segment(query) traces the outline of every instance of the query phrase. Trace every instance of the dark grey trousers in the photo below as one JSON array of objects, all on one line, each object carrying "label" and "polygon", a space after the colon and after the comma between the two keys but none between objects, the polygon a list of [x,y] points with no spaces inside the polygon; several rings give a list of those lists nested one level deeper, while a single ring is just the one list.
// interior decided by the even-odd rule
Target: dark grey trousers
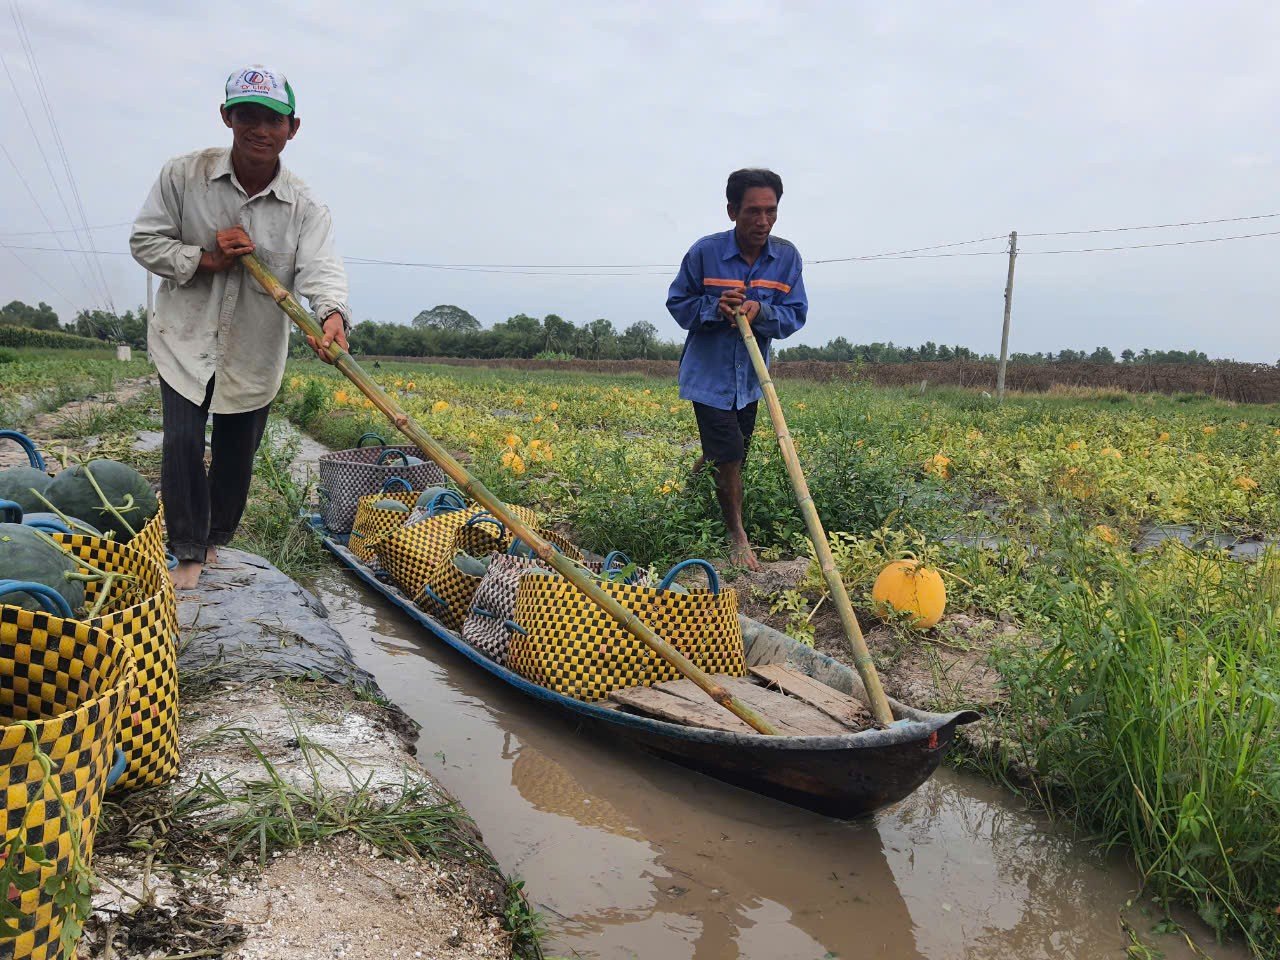
[{"label": "dark grey trousers", "polygon": [[214,384],[211,378],[202,405],[193,404],[161,379],[163,433],[161,486],[170,551],[180,560],[204,562],[207,547],[227,544],[232,539],[246,505],[255,455],[264,433],[269,407],[239,414],[213,414],[212,457],[207,473],[205,467],[205,433]]}]

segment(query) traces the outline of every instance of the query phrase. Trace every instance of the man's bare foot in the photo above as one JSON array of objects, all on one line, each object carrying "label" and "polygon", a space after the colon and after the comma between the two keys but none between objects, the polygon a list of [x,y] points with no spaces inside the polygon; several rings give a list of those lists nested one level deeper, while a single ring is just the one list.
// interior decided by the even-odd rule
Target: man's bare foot
[{"label": "man's bare foot", "polygon": [[756,572],[762,569],[760,562],[756,557],[750,544],[745,540],[741,542],[732,542],[730,547],[729,560],[732,565],[744,567],[749,571]]},{"label": "man's bare foot", "polygon": [[188,590],[196,587],[204,565],[197,561],[180,561],[177,566],[169,573],[176,589],[183,590]]},{"label": "man's bare foot", "polygon": [[218,553],[217,546],[206,546],[206,553],[205,564],[216,564],[218,561]]}]

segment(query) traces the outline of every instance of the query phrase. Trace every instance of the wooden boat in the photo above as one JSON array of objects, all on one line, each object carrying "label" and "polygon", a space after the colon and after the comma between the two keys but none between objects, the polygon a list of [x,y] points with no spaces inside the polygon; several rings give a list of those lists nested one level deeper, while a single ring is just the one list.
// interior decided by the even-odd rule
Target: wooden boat
[{"label": "wooden boat", "polygon": [[754,679],[718,678],[795,735],[765,736],[755,733],[683,681],[616,692],[612,701],[592,703],[572,699],[537,685],[486,657],[422,610],[396,587],[382,580],[346,548],[346,536],[327,532],[318,516],[311,517],[311,527],[326,547],[364,582],[421,625],[429,633],[490,674],[563,715],[629,741],[661,757],[737,786],[839,819],[860,817],[904,798],[928,779],[949,750],[958,725],[979,719],[972,710],[941,714],[918,710],[889,699],[896,722],[887,728],[848,732],[843,714],[865,711],[866,694],[855,671],[784,634],[748,618],[742,619],[746,662]]}]

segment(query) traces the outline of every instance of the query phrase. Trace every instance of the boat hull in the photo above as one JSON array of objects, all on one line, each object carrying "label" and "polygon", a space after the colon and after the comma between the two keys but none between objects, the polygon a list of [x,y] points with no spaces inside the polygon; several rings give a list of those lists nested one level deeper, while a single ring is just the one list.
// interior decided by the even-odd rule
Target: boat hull
[{"label": "boat hull", "polygon": [[[906,797],[930,777],[952,746],[957,726],[978,718],[971,710],[947,714],[922,712],[890,700],[898,721],[888,729],[821,737],[772,737],[695,728],[628,713],[605,704],[582,702],[540,687],[484,656],[419,608],[394,586],[382,581],[345,548],[345,537],[330,535],[315,516],[311,528],[331,552],[371,588],[420,624],[428,633],[497,678],[567,718],[589,726],[611,738],[626,740],[653,754],[721,781],[835,818],[850,819],[866,815]],[[743,619],[749,664],[786,661],[836,689],[857,695],[862,689],[857,677],[847,667],[763,625]]]}]

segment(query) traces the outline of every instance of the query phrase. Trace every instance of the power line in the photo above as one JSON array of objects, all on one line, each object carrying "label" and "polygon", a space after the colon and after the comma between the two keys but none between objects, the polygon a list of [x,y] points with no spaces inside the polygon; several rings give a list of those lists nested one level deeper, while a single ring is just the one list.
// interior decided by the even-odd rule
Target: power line
[{"label": "power line", "polygon": [[1022,237],[1041,237],[1123,232],[1186,227],[1227,223],[1242,222],[1280,217],[1280,213],[1271,213],[1258,215],[1195,221],[1135,226],[1113,227],[1037,233],[1022,233]]},{"label": "power line", "polygon": [[[57,230],[10,232],[0,232],[0,238],[16,238],[34,236],[45,236],[53,234],[80,233],[80,228],[72,228]],[[89,226],[89,231],[95,232],[132,225],[132,221],[123,221],[115,223]]]},{"label": "power line", "polygon": [[1280,230],[1247,234],[1179,241],[1155,242],[1151,243],[1106,247],[1100,247],[1054,250],[1028,251],[1018,251],[1018,256],[1031,255],[1063,254],[1105,252],[1163,247],[1194,245],[1273,236],[1280,235]]},{"label": "power line", "polygon": [[[30,133],[53,186],[58,200],[69,223],[75,224],[62,191],[35,127],[7,60],[0,51],[0,59],[16,100],[26,121]],[[41,209],[42,215],[54,234],[65,232],[75,233],[79,243],[79,231],[74,229],[67,231],[54,231],[50,220]],[[77,277],[88,291],[89,284],[76,266]],[[87,254],[85,256],[85,266],[92,270]],[[10,162],[17,171],[16,162],[10,157]],[[28,193],[34,198],[34,192],[27,186]],[[73,255],[69,254],[72,264],[76,267]],[[90,292],[91,300],[96,298]],[[20,172],[19,179],[24,179]]]},{"label": "power line", "polygon": [[37,270],[8,245],[0,241],[0,248],[5,250],[18,261],[20,265],[53,291],[57,295],[67,302],[70,307],[74,310],[76,306],[75,302]]},{"label": "power line", "polygon": [[[93,243],[88,228],[88,220],[68,155],[57,124],[54,110],[46,89],[35,52],[25,25],[17,0],[12,0],[11,5],[12,16],[31,69],[38,95],[43,105],[56,148],[61,158],[68,184],[85,233],[84,242],[86,246]],[[113,315],[117,313],[103,269],[101,259],[95,253],[94,260],[108,307]]]},{"label": "power line", "polygon": [[[14,159],[4,144],[0,141],[0,150],[13,168],[14,172],[51,232],[58,233],[55,229],[43,206],[39,200]],[[55,236],[60,248],[47,248],[54,252],[60,251],[68,256],[68,261],[74,270],[79,281],[88,295],[91,303],[98,307],[100,302],[94,292],[91,285],[85,277],[72,254],[83,251],[71,251],[62,241],[60,236]]]}]

